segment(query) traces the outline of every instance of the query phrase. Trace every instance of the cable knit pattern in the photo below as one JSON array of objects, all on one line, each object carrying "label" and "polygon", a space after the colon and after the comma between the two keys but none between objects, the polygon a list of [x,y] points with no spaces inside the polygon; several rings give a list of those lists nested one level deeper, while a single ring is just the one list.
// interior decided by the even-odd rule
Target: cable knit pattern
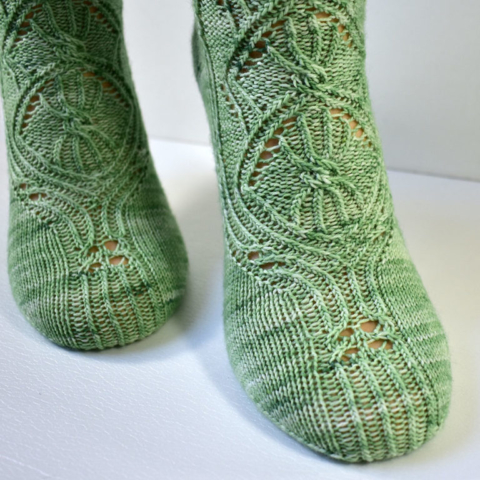
[{"label": "cable knit pattern", "polygon": [[226,245],[225,326],[228,351],[235,373],[260,410],[286,432],[316,451],[351,462],[380,460],[412,451],[433,436],[445,420],[449,404],[451,383],[448,349],[444,333],[407,251],[394,214],[378,133],[371,110],[364,64],[364,0],[195,0],[196,22],[193,40],[196,73],[210,120],[222,201]]},{"label": "cable knit pattern", "polygon": [[154,170],[129,68],[123,37],[120,0],[2,0],[1,5],[1,81],[5,115],[11,187],[9,270],[13,293],[26,318],[42,333],[58,344],[80,349],[99,349],[129,343],[147,336],[164,323],[177,305],[185,286],[187,260],[181,237]]}]

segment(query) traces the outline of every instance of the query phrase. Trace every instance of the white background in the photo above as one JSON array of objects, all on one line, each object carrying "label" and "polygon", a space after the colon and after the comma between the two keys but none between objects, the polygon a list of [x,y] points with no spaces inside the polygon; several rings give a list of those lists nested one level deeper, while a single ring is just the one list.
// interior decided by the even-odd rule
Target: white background
[{"label": "white background", "polygon": [[[156,165],[185,240],[191,267],[187,294],[178,312],[158,332],[144,340],[120,349],[86,353],[58,348],[39,334],[22,318],[11,296],[6,269],[7,223],[0,221],[0,480],[453,480],[478,480],[480,476],[480,349],[480,316],[479,293],[480,183],[393,172],[390,178],[396,208],[408,245],[449,338],[454,382],[451,410],[445,426],[434,439],[409,456],[369,465],[345,465],[314,453],[287,436],[259,413],[234,376],[225,351],[222,316],[222,272],[223,246],[220,211],[212,154],[210,148],[153,141],[152,148]],[[0,176],[0,218],[6,218],[9,201],[6,174]],[[0,151],[0,170],[6,172],[5,154]]]},{"label": "white background", "polygon": [[[22,318],[11,296],[7,273],[8,184],[4,137],[0,135],[0,344],[0,480],[433,480],[478,480],[480,476],[480,348],[480,273],[480,183],[404,173],[389,172],[396,210],[410,250],[449,337],[454,383],[451,411],[444,429],[421,449],[402,458],[366,465],[346,465],[313,453],[281,432],[258,412],[233,375],[226,356],[222,322],[222,238],[220,210],[211,148],[153,139],[166,138],[207,144],[208,133],[202,106],[192,75],[189,40],[192,18],[189,0],[125,0],[128,44],[157,169],[186,242],[191,267],[188,292],[179,311],[163,328],[147,339],[121,349],[84,353],[58,348],[40,335]],[[369,0],[368,33],[371,89],[389,166],[480,180],[478,126],[479,88],[480,2],[476,0]]]},{"label": "white background", "polygon": [[[387,165],[391,168],[467,178],[480,180],[480,1],[473,0],[367,0],[367,62],[373,105],[382,137]],[[208,129],[201,102],[193,76],[190,51],[190,38],[193,22],[191,0],[124,0],[124,7],[127,43],[138,92],[149,134],[152,138],[169,139],[206,144],[209,140]]]}]

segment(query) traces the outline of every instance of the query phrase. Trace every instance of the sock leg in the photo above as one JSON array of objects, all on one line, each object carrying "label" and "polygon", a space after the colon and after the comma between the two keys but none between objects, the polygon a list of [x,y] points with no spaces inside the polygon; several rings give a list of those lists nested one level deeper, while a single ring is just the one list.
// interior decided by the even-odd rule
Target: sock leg
[{"label": "sock leg", "polygon": [[1,21],[2,43],[1,73],[11,186],[9,270],[13,293],[26,318],[41,332],[58,344],[80,349],[102,348],[126,344],[147,336],[164,323],[178,303],[185,285],[186,256],[181,237],[154,170],[129,68],[123,37],[120,0],[7,0],[2,3]]},{"label": "sock leg", "polygon": [[230,361],[241,383],[262,412],[285,431],[314,450],[348,461],[373,461],[400,455],[419,447],[437,431],[446,417],[450,395],[450,367],[445,335],[407,251],[395,217],[379,139],[370,105],[364,62],[364,0],[339,1],[327,0],[197,0],[193,47],[197,77],[210,120],[222,198],[226,242],[225,263],[225,328]]}]

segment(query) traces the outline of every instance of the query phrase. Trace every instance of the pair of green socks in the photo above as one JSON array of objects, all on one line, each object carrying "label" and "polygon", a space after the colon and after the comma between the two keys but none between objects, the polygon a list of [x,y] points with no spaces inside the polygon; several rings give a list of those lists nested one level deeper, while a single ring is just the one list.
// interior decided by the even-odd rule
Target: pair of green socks
[{"label": "pair of green socks", "polygon": [[[445,335],[406,249],[394,212],[366,83],[364,31],[365,0],[196,0],[193,45],[195,71],[209,118],[217,165],[225,235],[225,329],[228,352],[236,375],[259,409],[283,430],[316,451],[350,462],[380,460],[410,452],[432,437],[446,419],[452,382]],[[125,345],[150,335],[172,315],[186,287],[187,257],[182,239],[154,170],[132,80],[124,43],[120,0],[5,0],[1,1],[1,79],[11,184],[9,271],[13,294],[27,321],[57,344],[83,350]]]}]

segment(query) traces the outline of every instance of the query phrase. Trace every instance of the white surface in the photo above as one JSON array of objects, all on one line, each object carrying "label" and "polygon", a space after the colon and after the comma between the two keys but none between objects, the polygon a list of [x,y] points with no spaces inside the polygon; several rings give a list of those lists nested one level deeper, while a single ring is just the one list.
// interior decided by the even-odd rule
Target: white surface
[{"label": "white surface", "polygon": [[[387,165],[392,168],[480,180],[480,136],[477,132],[480,107],[480,30],[477,25],[480,14],[480,2],[476,0],[398,0],[394,1],[367,0],[367,65],[372,99],[387,158]],[[126,35],[134,76],[148,131],[151,137],[207,144],[209,136],[206,120],[194,78],[190,50],[190,37],[193,23],[192,0],[124,0]]]},{"label": "white surface", "polygon": [[477,480],[480,474],[479,369],[480,310],[479,295],[480,184],[393,172],[391,179],[398,214],[411,250],[448,333],[453,361],[454,391],[452,410],[445,429],[419,451],[402,458],[370,465],[345,465],[312,453],[277,429],[257,411],[234,378],[225,353],[222,322],[222,232],[213,162],[209,148],[153,142],[152,146],[160,175],[186,240],[191,264],[190,289],[180,310],[169,323],[148,339],[121,349],[92,353],[71,352],[55,346],[38,334],[20,315],[10,294],[6,269],[7,227],[7,184],[5,155],[1,151],[0,170],[0,318],[0,479],[5,480],[63,479],[68,480],[197,480],[273,480],[354,480],[381,479],[404,480]]}]

